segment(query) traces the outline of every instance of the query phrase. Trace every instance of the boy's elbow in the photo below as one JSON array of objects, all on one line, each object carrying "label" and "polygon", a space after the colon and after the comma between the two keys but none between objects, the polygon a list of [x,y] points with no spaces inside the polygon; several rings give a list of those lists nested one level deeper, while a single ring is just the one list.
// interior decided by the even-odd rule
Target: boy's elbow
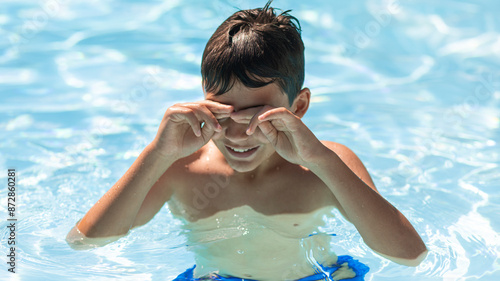
[{"label": "boy's elbow", "polygon": [[416,267],[420,265],[425,259],[428,253],[428,251],[424,244],[423,247],[418,250],[411,251],[411,253],[407,253],[404,257],[396,257],[378,252],[374,251],[381,256],[394,262],[399,264],[412,267]]},{"label": "boy's elbow", "polygon": [[392,260],[395,262],[399,264],[412,267],[416,267],[419,266],[426,257],[428,253],[428,251],[425,247],[425,249],[419,253],[416,257],[407,259],[400,259]]},{"label": "boy's elbow", "polygon": [[413,246],[411,251],[408,253],[408,257],[410,257],[407,261],[406,263],[401,263],[404,265],[415,267],[419,266],[422,262],[427,257],[428,251],[428,250],[425,244],[421,239],[419,236],[418,242],[416,241],[414,246]]},{"label": "boy's elbow", "polygon": [[122,237],[123,235],[118,236],[102,237],[94,238],[88,237],[79,230],[76,225],[75,225],[66,236],[66,241],[71,248],[75,250],[86,250],[95,248],[100,247],[115,241]]}]

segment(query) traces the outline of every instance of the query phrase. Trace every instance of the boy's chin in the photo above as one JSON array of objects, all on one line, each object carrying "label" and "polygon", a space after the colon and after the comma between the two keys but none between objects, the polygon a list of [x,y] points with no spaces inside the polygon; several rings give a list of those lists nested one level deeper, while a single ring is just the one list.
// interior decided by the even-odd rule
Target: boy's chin
[{"label": "boy's chin", "polygon": [[235,171],[241,173],[245,173],[254,171],[258,166],[258,163],[244,163],[246,164],[240,163],[232,163],[232,161],[228,161],[229,166]]}]

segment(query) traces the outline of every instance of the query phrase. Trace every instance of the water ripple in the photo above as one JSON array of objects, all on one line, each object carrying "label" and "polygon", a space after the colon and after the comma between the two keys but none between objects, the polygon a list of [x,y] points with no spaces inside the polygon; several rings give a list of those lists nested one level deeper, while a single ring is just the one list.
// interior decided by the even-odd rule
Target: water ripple
[{"label": "water ripple", "polygon": [[[202,99],[199,67],[204,45],[216,27],[237,8],[255,7],[251,1],[155,1],[62,1],[6,0],[0,12],[0,100],[0,167],[15,167],[19,172],[19,269],[18,280],[87,280],[91,275],[101,280],[170,280],[195,262],[186,248],[179,224],[164,207],[149,225],[132,231],[127,237],[103,248],[75,253],[64,241],[65,235],[104,192],[119,178],[154,135],[165,110],[172,103]],[[499,2],[486,0],[466,1],[401,1],[369,0],[348,4],[339,1],[307,2],[295,0],[282,0],[273,4],[288,9],[301,20],[303,37],[306,47],[306,85],[312,89],[313,101],[304,121],[319,138],[341,142],[353,149],[364,162],[382,194],[409,218],[430,249],[428,258],[417,268],[401,267],[378,256],[368,248],[355,228],[341,217],[330,221],[325,231],[336,234],[332,246],[337,253],[353,255],[371,267],[368,280],[459,280],[500,280],[499,212],[500,160],[500,78],[498,71],[500,63]],[[5,221],[0,221],[0,237],[4,240],[8,234]],[[1,243],[0,252],[6,253],[6,243]],[[5,202],[6,194],[1,192],[0,201]]]}]

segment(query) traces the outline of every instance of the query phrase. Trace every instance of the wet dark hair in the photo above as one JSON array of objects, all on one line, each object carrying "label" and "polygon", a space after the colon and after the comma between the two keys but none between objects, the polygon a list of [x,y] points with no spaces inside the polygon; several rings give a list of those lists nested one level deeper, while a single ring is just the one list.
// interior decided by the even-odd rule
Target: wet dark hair
[{"label": "wet dark hair", "polygon": [[201,70],[203,84],[205,91],[220,95],[229,91],[237,80],[247,87],[252,88],[262,87],[273,82],[277,82],[283,92],[287,94],[291,105],[302,87],[304,80],[304,47],[301,37],[300,23],[296,18],[288,14],[290,10],[276,14],[274,8],[270,7],[271,0],[262,8],[238,11],[223,22],[217,29],[207,43],[203,54]]}]

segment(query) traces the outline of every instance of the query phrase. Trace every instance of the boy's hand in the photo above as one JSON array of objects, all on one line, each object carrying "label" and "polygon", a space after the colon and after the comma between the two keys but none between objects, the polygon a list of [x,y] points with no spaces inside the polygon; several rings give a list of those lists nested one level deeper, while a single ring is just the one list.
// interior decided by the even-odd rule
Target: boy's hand
[{"label": "boy's hand", "polygon": [[306,166],[322,155],[323,150],[326,148],[316,137],[302,121],[302,120],[287,109],[283,107],[276,108],[266,105],[267,106],[256,107],[235,112],[231,114],[231,118],[238,122],[242,122],[248,119],[249,125],[247,131],[248,136],[254,134],[259,129],[265,137],[274,147],[278,154],[289,162],[301,165]]},{"label": "boy's hand", "polygon": [[197,102],[176,104],[167,109],[165,114],[159,127],[158,132],[153,142],[155,149],[163,156],[171,157],[176,160],[187,156],[195,152],[209,141],[216,132],[220,132],[222,129],[217,119],[229,117],[234,110],[233,106],[223,104],[207,100]]}]

